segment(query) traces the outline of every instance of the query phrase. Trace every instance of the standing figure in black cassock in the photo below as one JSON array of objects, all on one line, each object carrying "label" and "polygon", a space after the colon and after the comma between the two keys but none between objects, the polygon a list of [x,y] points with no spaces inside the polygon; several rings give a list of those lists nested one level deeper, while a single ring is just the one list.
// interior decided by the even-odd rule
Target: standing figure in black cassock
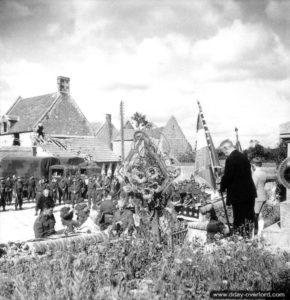
[{"label": "standing figure in black cassock", "polygon": [[15,183],[15,188],[14,186],[16,194],[15,207],[15,209],[16,211],[19,205],[19,209],[22,210],[23,198],[23,182],[21,178],[19,177],[18,177],[16,182]]},{"label": "standing figure in black cassock", "polygon": [[5,181],[2,177],[1,179],[0,186],[0,208],[2,205],[3,211],[5,211],[6,199],[5,185]]},{"label": "standing figure in black cassock", "polygon": [[[227,190],[227,205],[232,205],[233,210],[234,226],[235,230],[239,229],[248,222],[252,223],[254,220],[254,209],[255,199],[257,195],[255,186],[252,178],[250,162],[246,156],[238,151],[230,140],[226,140],[221,143],[220,148],[227,157],[225,165],[224,175],[221,180],[220,189],[221,194]],[[247,232],[250,228],[245,227]]]}]

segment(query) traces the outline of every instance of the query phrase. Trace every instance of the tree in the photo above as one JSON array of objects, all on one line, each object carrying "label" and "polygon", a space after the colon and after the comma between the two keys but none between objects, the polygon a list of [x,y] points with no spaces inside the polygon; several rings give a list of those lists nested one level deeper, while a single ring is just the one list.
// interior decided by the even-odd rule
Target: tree
[{"label": "tree", "polygon": [[136,128],[137,129],[141,130],[142,129],[149,129],[153,126],[151,122],[150,122],[146,119],[146,115],[144,115],[140,113],[136,112],[131,118],[133,121]]},{"label": "tree", "polygon": [[252,146],[248,148],[248,149],[243,152],[248,156],[249,160],[251,160],[255,157],[260,157],[264,159],[266,158],[266,152],[264,147],[258,143],[256,143],[255,146],[252,147]]}]

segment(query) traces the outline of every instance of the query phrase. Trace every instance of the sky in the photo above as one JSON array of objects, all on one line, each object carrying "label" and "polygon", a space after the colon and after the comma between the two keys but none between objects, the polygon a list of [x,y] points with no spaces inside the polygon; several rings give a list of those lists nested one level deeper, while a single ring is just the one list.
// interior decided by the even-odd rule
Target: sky
[{"label": "sky", "polygon": [[111,113],[115,127],[120,128],[119,106],[122,99],[125,107],[125,119],[129,119],[138,110],[157,126],[164,126],[169,118],[174,114],[191,145],[195,145],[198,108],[197,99],[201,103],[208,126],[216,146],[227,137],[235,141],[234,127],[238,127],[242,148],[248,148],[250,139],[255,139],[265,146],[275,147],[279,139],[279,125],[290,120],[290,1],[256,0],[233,1],[229,0],[154,1],[148,0],[106,0],[101,1],[83,0],[0,0],[0,115],[4,115],[19,95],[24,98],[58,91],[55,80],[59,75],[71,77],[71,94],[89,121],[103,122],[107,113]]}]

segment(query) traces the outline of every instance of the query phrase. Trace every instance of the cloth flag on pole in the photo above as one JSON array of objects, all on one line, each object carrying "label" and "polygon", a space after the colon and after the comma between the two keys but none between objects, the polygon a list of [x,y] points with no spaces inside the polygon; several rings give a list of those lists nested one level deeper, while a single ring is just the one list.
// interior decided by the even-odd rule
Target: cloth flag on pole
[{"label": "cloth flag on pole", "polygon": [[236,134],[236,145],[235,146],[236,150],[237,150],[242,153],[243,152],[239,139],[238,133],[238,129],[236,126],[235,130]]},{"label": "cloth flag on pole", "polygon": [[197,124],[197,141],[196,146],[195,169],[195,173],[205,181],[212,189],[216,190],[216,171],[220,169],[220,165],[217,153],[216,151],[210,134],[203,118],[203,115],[200,110],[198,117]]}]

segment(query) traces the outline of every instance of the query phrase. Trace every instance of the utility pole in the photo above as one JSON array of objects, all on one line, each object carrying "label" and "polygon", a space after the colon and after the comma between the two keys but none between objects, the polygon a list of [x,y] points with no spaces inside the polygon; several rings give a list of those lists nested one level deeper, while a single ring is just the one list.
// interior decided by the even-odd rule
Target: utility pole
[{"label": "utility pole", "polygon": [[121,101],[120,106],[120,112],[121,128],[121,155],[122,161],[123,163],[125,158],[124,149],[124,106],[123,101]]}]

